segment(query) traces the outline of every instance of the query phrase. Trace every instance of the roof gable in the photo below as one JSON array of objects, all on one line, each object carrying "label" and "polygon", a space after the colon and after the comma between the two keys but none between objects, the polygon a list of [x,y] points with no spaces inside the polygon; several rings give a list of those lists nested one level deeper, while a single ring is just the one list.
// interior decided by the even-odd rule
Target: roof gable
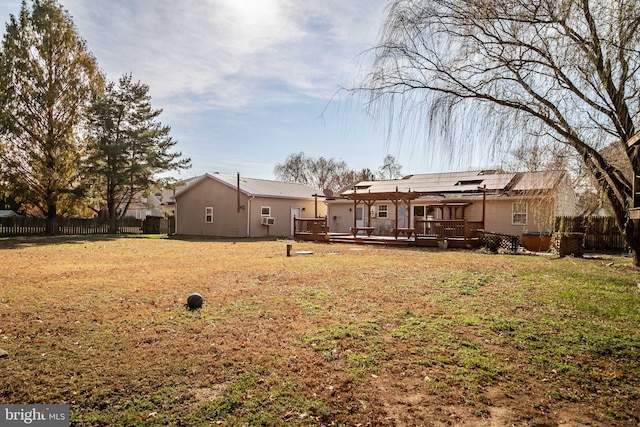
[{"label": "roof gable", "polygon": [[522,176],[513,187],[513,191],[521,192],[544,191],[553,190],[565,176],[564,171],[557,170],[555,171],[540,171],[523,173]]},{"label": "roof gable", "polygon": [[[281,198],[304,199],[313,199],[313,195],[318,193],[318,191],[309,186],[303,184],[270,180],[252,178],[240,177],[240,191],[248,196]],[[200,182],[210,179],[223,184],[231,188],[236,189],[238,184],[238,177],[234,175],[213,174],[207,173],[177,191],[174,198],[179,197]]]}]

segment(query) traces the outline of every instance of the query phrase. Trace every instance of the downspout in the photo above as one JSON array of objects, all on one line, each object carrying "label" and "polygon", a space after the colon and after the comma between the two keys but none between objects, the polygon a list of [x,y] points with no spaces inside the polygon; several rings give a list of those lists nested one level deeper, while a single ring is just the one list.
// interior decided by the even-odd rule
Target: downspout
[{"label": "downspout", "polygon": [[250,231],[250,223],[252,208],[252,201],[256,196],[254,195],[248,199],[247,219],[247,230],[246,237],[248,238],[251,236]]},{"label": "downspout", "polygon": [[485,225],[486,205],[486,196],[487,194],[486,185],[484,185],[482,190],[483,192],[483,196],[482,215],[482,229],[485,230]]},{"label": "downspout", "polygon": [[[241,204],[241,196],[240,181],[241,183],[240,176],[240,171],[237,174],[237,190],[236,188],[237,196],[237,213],[241,213],[241,210],[245,209],[245,206]],[[246,237],[250,237],[250,226],[251,204],[251,199],[256,196],[252,196],[248,202],[249,207],[247,211],[247,228]]]},{"label": "downspout", "polygon": [[[177,235],[178,235],[178,206],[176,201],[175,203],[174,218],[174,234]],[[175,201],[175,199],[173,200]]]},{"label": "downspout", "polygon": [[240,178],[240,174],[238,171],[237,176],[237,213],[240,213],[241,209],[241,201]]}]

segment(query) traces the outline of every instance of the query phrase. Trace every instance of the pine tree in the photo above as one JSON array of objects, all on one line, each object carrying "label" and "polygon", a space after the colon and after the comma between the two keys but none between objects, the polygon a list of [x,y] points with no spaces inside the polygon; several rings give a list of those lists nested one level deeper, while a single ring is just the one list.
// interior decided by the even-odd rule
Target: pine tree
[{"label": "pine tree", "polygon": [[133,82],[131,74],[120,77],[117,87],[113,82],[108,84],[103,94],[95,98],[90,113],[91,140],[89,152],[88,175],[92,178],[95,192],[105,205],[112,232],[116,232],[116,220],[124,214],[132,200],[136,195],[157,185],[161,173],[190,167],[190,159],[181,157],[181,153],[171,151],[177,143],[170,136],[170,127],[162,125],[157,119],[163,110],[152,109],[148,86],[139,82]]}]

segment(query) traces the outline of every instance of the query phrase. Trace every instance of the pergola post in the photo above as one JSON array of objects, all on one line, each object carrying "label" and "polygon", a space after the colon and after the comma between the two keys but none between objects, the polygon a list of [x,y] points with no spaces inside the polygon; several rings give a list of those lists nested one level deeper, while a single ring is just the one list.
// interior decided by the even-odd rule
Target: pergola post
[{"label": "pergola post", "polygon": [[355,198],[354,200],[353,215],[353,227],[357,227],[357,220],[356,215],[357,217],[356,211],[357,213],[357,206],[358,202]]},{"label": "pergola post", "polygon": [[486,185],[484,185],[482,190],[483,192],[483,196],[482,215],[482,229],[485,230],[485,221],[486,201],[486,193],[487,193],[486,189]]}]

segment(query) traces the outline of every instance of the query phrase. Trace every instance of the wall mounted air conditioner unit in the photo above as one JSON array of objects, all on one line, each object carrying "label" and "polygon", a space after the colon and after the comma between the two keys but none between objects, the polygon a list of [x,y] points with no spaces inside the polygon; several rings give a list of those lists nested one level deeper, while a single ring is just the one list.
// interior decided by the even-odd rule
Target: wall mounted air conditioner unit
[{"label": "wall mounted air conditioner unit", "polygon": [[275,221],[275,218],[271,217],[262,217],[261,220],[261,224],[264,225],[274,225]]}]

